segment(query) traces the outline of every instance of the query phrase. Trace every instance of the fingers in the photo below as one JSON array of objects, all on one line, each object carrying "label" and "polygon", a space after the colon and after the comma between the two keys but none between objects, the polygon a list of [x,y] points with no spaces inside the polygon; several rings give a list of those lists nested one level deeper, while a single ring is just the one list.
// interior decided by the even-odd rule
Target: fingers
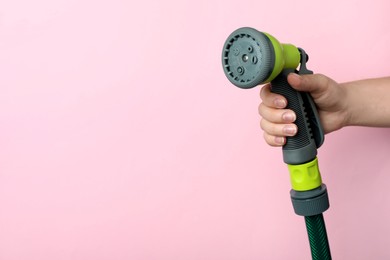
[{"label": "fingers", "polygon": [[268,134],[274,136],[294,136],[297,132],[297,126],[294,124],[275,124],[263,119],[262,119],[260,123],[261,129]]},{"label": "fingers", "polygon": [[268,145],[275,147],[279,147],[284,145],[286,142],[286,138],[284,137],[273,136],[268,134],[269,133],[264,132],[264,139]]},{"label": "fingers", "polygon": [[[286,137],[293,136],[297,133],[298,129],[294,122],[296,118],[295,114],[292,110],[286,109],[287,104],[287,100],[282,96],[271,92],[271,87],[269,83],[261,88],[260,95],[262,101],[258,109],[259,113],[262,117],[260,124],[262,129],[264,130],[264,138],[267,143],[272,146],[280,146],[284,145],[286,141]],[[337,87],[337,83],[333,80],[324,75],[320,74],[299,75],[294,73],[290,73],[287,79],[290,85],[296,90],[310,93],[320,112],[325,110],[329,111],[340,110],[340,104],[334,101],[339,99],[340,93]]]},{"label": "fingers", "polygon": [[290,137],[295,136],[298,130],[296,125],[294,124],[281,125],[279,124],[273,124],[265,120],[261,120],[261,121],[260,125],[264,132],[263,131],[264,138],[267,143],[268,144],[272,146],[283,146],[286,142],[286,137]]},{"label": "fingers", "polygon": [[270,91],[270,84],[263,86],[260,92],[260,96],[262,101],[258,108],[258,112],[262,118],[260,124],[261,128],[264,132],[264,138],[267,143],[271,146],[283,146],[286,141],[286,136],[294,136],[297,132],[297,126],[293,123],[296,119],[296,115],[292,110],[288,109],[283,109],[287,106],[287,101],[282,95],[275,94]]},{"label": "fingers", "polygon": [[277,109],[270,107],[267,106],[263,103],[261,103],[258,108],[258,112],[260,116],[264,119],[273,123],[291,123],[295,121],[296,117],[295,113],[291,110],[287,109]]},{"label": "fingers", "polygon": [[320,94],[326,91],[331,81],[331,79],[321,74],[317,74],[299,75],[294,73],[290,73],[287,78],[290,85],[297,90],[302,91],[309,92],[313,95]]},{"label": "fingers", "polygon": [[260,95],[261,98],[263,103],[267,106],[269,107],[280,108],[285,108],[287,105],[287,100],[282,96],[271,92],[270,85],[271,84],[266,84],[261,88]]}]

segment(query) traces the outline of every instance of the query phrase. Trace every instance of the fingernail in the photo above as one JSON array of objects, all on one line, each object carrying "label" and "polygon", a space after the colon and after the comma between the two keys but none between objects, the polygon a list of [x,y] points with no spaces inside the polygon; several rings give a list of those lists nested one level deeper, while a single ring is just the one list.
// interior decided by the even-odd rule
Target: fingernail
[{"label": "fingernail", "polygon": [[275,137],[275,140],[276,144],[283,145],[285,142],[285,138],[283,137]]},{"label": "fingernail", "polygon": [[292,126],[286,126],[283,128],[283,132],[286,134],[288,134],[292,135],[296,134],[297,130],[296,127]]},{"label": "fingernail", "polygon": [[286,105],[286,101],[282,99],[275,99],[274,103],[276,106],[276,107],[280,108],[284,108]]},{"label": "fingernail", "polygon": [[286,122],[294,122],[295,120],[295,114],[290,112],[287,112],[282,115],[282,119]]}]

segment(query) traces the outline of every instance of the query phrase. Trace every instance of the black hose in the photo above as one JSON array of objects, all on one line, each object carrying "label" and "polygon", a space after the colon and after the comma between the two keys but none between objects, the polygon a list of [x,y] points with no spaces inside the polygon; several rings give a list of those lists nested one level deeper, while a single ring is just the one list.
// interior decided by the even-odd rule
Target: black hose
[{"label": "black hose", "polygon": [[311,249],[312,259],[315,260],[332,260],[327,235],[327,233],[322,213],[317,215],[309,216],[305,216],[305,220],[309,239]]}]

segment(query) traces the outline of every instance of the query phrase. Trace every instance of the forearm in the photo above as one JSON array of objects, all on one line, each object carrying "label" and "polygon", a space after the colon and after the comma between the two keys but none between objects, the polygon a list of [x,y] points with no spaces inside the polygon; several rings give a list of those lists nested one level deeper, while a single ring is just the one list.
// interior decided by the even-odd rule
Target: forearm
[{"label": "forearm", "polygon": [[346,102],[346,106],[348,110],[346,124],[347,125],[379,127],[390,127],[390,76],[385,78],[370,79],[344,83],[340,85],[346,90],[347,95]]}]

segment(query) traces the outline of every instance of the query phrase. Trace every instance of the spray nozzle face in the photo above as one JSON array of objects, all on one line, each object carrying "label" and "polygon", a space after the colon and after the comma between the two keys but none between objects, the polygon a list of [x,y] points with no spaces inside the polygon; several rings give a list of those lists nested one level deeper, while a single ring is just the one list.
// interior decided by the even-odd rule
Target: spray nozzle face
[{"label": "spray nozzle face", "polygon": [[269,39],[263,33],[251,28],[240,28],[232,33],[225,42],[223,50],[222,59],[223,67],[225,74],[233,84],[241,88],[251,88],[259,84],[268,78],[272,71],[273,63],[272,53]]},{"label": "spray nozzle face", "polygon": [[222,54],[222,62],[224,71],[227,78],[236,86],[244,89],[251,88],[270,81],[278,75],[284,67],[296,68],[299,63],[300,57],[298,49],[294,46],[281,44],[272,36],[249,27],[245,27],[236,30],[230,34],[225,42]]}]

